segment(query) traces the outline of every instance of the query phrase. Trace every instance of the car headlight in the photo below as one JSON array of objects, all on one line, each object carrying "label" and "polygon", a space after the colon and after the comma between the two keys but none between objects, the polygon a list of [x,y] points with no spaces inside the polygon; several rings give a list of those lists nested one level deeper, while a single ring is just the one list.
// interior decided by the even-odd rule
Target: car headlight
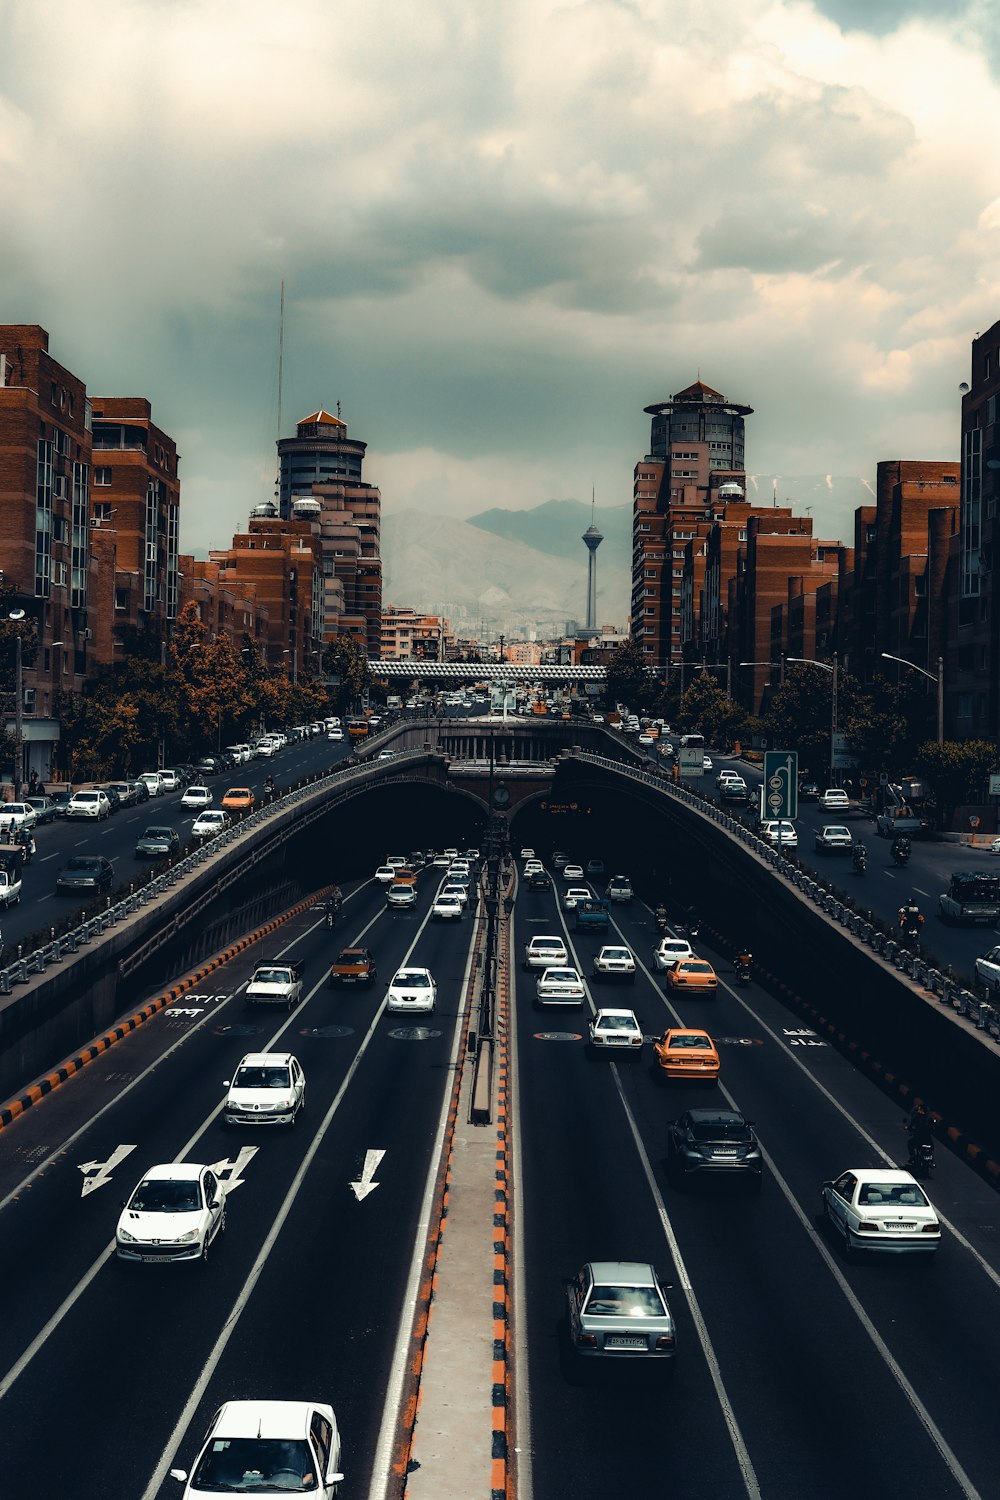
[{"label": "car headlight", "polygon": [[192,1229],[176,1237],[176,1243],[188,1243],[197,1240],[200,1236],[200,1231],[197,1229]]},{"label": "car headlight", "polygon": [[136,1243],[136,1238],[123,1228],[119,1228],[117,1232],[117,1237],[119,1241],[127,1243]]}]

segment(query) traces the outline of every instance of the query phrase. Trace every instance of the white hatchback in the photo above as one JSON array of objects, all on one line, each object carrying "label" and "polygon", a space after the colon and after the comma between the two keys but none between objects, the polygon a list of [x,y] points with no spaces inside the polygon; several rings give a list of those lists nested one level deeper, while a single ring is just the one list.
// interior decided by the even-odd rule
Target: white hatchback
[{"label": "white hatchback", "polygon": [[224,1231],[226,1222],[226,1202],[225,1191],[212,1168],[201,1164],[175,1162],[151,1167],[126,1202],[116,1228],[116,1254],[120,1261],[163,1263],[194,1260],[207,1261],[211,1244]]},{"label": "white hatchback", "polygon": [[213,799],[213,794],[207,786],[201,785],[191,785],[184,792],[180,800],[180,806],[185,809],[193,809],[200,812],[209,806]]},{"label": "white hatchback", "polygon": [[191,1474],[180,1468],[170,1469],[171,1478],[186,1482],[182,1500],[222,1500],[234,1493],[249,1494],[309,1493],[317,1500],[332,1500],[344,1478],[341,1468],[341,1437],[333,1407],[324,1403],[305,1401],[236,1400],[225,1403],[215,1415]]},{"label": "white hatchback", "polygon": [[111,816],[111,803],[105,792],[94,789],[76,792],[71,797],[66,809],[66,818],[90,818],[101,820]]},{"label": "white hatchback", "polygon": [[215,810],[209,809],[201,813],[195,820],[192,826],[192,835],[197,839],[205,839],[210,838],[222,832],[230,826],[231,821],[228,815],[221,810]]}]

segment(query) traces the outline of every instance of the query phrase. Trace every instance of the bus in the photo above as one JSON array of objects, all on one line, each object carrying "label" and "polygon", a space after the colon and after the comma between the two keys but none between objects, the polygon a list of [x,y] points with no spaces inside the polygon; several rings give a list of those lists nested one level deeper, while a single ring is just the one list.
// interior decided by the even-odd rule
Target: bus
[{"label": "bus", "polygon": [[680,777],[685,779],[699,777],[703,774],[704,768],[705,740],[701,734],[685,734],[680,737],[677,754],[677,761]]},{"label": "bus", "polygon": [[355,717],[348,720],[348,735],[350,739],[357,741],[368,737],[370,731],[368,720],[363,717]]}]

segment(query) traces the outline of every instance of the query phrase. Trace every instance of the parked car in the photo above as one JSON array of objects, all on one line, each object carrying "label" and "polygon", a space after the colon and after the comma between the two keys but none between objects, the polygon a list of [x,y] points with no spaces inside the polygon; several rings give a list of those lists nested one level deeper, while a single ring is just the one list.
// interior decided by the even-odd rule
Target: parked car
[{"label": "parked car", "polygon": [[73,794],[69,788],[56,788],[49,796],[55,818],[66,818],[69,804]]},{"label": "parked car", "polygon": [[148,771],[140,774],[138,780],[142,782],[146,787],[150,797],[158,796],[164,793],[165,787],[159,772],[157,771]]},{"label": "parked car", "polygon": [[86,789],[74,793],[67,807],[66,816],[71,819],[90,818],[100,821],[111,816],[111,803],[104,791],[97,789]]},{"label": "parked car", "polygon": [[117,795],[120,805],[125,807],[135,805],[138,799],[138,795],[134,783],[130,781],[114,781],[106,786],[109,796],[112,791]]},{"label": "parked car", "polygon": [[137,841],[135,848],[135,857],[151,857],[158,858],[167,857],[177,854],[180,849],[180,841],[178,833],[170,826],[151,826],[146,828]]},{"label": "parked car", "polygon": [[56,893],[72,895],[98,894],[111,890],[114,883],[114,870],[110,861],[104,857],[91,855],[78,855],[70,858],[57,874]]},{"label": "parked car", "polygon": [[36,816],[36,824],[43,824],[54,820],[58,816],[56,803],[52,797],[42,794],[29,796],[25,801],[34,809]]},{"label": "parked car", "polygon": [[172,768],[163,768],[159,773],[162,788],[164,792],[172,792],[182,789],[182,780],[180,775],[176,769]]},{"label": "parked car", "polygon": [[[211,1500],[234,1492],[267,1494],[308,1491],[317,1500],[333,1500],[344,1477],[341,1471],[341,1437],[332,1405],[311,1401],[236,1400],[225,1403],[216,1414],[191,1472],[178,1468],[169,1470],[172,1478],[187,1482],[181,1500]],[[252,1476],[245,1485],[243,1476]]]}]

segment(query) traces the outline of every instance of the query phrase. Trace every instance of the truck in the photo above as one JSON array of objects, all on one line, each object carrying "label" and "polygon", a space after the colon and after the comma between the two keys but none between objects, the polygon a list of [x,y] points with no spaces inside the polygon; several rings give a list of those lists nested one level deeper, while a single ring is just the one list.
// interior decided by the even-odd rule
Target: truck
[{"label": "truck", "polygon": [[941,917],[946,923],[972,925],[981,924],[993,926],[1000,920],[1000,875],[979,873],[965,871],[952,873],[948,890],[939,896],[939,905]]},{"label": "truck", "polygon": [[0,863],[0,907],[6,907],[19,903],[21,895],[22,883],[19,865],[14,861]]},{"label": "truck", "polygon": [[575,914],[575,928],[579,931],[607,931],[610,925],[610,916],[608,900],[579,900],[574,908]]},{"label": "truck", "polygon": [[296,963],[274,963],[262,962],[257,965],[246,991],[247,1006],[283,1006],[290,1012],[301,998],[303,985],[300,965]]}]

